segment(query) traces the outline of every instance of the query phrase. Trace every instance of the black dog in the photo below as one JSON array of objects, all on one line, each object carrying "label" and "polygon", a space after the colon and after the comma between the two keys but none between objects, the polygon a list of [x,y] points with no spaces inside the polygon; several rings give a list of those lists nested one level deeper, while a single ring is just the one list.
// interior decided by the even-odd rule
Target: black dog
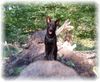
[{"label": "black dog", "polygon": [[46,56],[45,56],[47,60],[56,60],[57,58],[57,43],[56,45],[57,41],[56,35],[55,31],[56,33],[56,28],[59,24],[59,20],[53,21],[52,22],[50,17],[48,17],[46,18],[47,26],[47,31],[45,37],[45,43],[44,41],[45,45],[45,48]]}]

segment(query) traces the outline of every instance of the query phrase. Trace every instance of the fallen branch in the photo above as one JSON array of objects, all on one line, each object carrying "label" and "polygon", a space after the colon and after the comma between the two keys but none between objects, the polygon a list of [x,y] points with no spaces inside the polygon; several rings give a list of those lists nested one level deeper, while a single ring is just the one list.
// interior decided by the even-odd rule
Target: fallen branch
[{"label": "fallen branch", "polygon": [[85,76],[90,76],[88,77],[92,76],[96,76],[96,75],[93,70],[93,67],[96,66],[96,53],[91,51],[89,51],[93,53],[86,53],[79,51],[69,51],[66,49],[62,49],[58,51],[60,53],[59,56],[60,57],[64,59],[65,61],[64,62],[66,63],[68,59],[68,61],[72,61],[73,65],[74,63],[74,68],[80,75]]},{"label": "fallen branch", "polygon": [[62,31],[69,31],[73,29],[74,27],[70,25],[70,23],[67,19],[61,27],[58,28],[60,29],[57,29],[56,33],[57,37],[61,32],[62,34]]}]

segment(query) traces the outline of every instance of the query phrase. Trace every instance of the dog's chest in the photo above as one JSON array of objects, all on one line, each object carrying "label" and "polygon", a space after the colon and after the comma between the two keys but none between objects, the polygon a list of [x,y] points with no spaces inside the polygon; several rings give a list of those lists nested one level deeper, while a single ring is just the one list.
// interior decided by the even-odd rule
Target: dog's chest
[{"label": "dog's chest", "polygon": [[56,37],[55,36],[51,38],[50,39],[47,35],[45,38],[46,43],[49,45],[51,45],[55,43],[56,41]]}]

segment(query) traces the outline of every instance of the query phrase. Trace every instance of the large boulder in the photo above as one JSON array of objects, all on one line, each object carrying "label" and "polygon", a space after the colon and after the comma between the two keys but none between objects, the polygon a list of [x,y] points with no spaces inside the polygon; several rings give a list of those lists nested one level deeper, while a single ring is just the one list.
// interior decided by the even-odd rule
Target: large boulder
[{"label": "large boulder", "polygon": [[32,63],[28,66],[21,72],[19,77],[17,79],[29,78],[33,79],[42,78],[46,78],[44,79],[49,78],[61,78],[59,79],[63,78],[65,79],[66,78],[71,78],[78,77],[78,75],[75,70],[57,61],[53,61],[39,60],[41,61],[37,61],[33,63]]}]

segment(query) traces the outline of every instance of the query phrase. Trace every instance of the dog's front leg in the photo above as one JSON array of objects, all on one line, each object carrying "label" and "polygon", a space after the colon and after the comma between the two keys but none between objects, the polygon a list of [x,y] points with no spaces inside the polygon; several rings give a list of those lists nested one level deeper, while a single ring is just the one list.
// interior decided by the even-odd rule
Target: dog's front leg
[{"label": "dog's front leg", "polygon": [[45,57],[48,61],[49,59],[49,54],[48,47],[49,46],[45,45]]},{"label": "dog's front leg", "polygon": [[53,60],[57,60],[57,47],[56,43],[54,43],[52,48],[53,48],[51,53],[51,57]]},{"label": "dog's front leg", "polygon": [[48,45],[46,35],[45,38],[45,42],[44,40],[45,46],[45,59],[48,60],[49,59],[48,55],[49,57]]},{"label": "dog's front leg", "polygon": [[54,59],[57,60],[57,44],[56,46],[55,53],[54,52],[55,56],[54,54]]},{"label": "dog's front leg", "polygon": [[53,51],[54,59],[55,60],[57,60],[57,46],[55,44],[54,53]]}]

